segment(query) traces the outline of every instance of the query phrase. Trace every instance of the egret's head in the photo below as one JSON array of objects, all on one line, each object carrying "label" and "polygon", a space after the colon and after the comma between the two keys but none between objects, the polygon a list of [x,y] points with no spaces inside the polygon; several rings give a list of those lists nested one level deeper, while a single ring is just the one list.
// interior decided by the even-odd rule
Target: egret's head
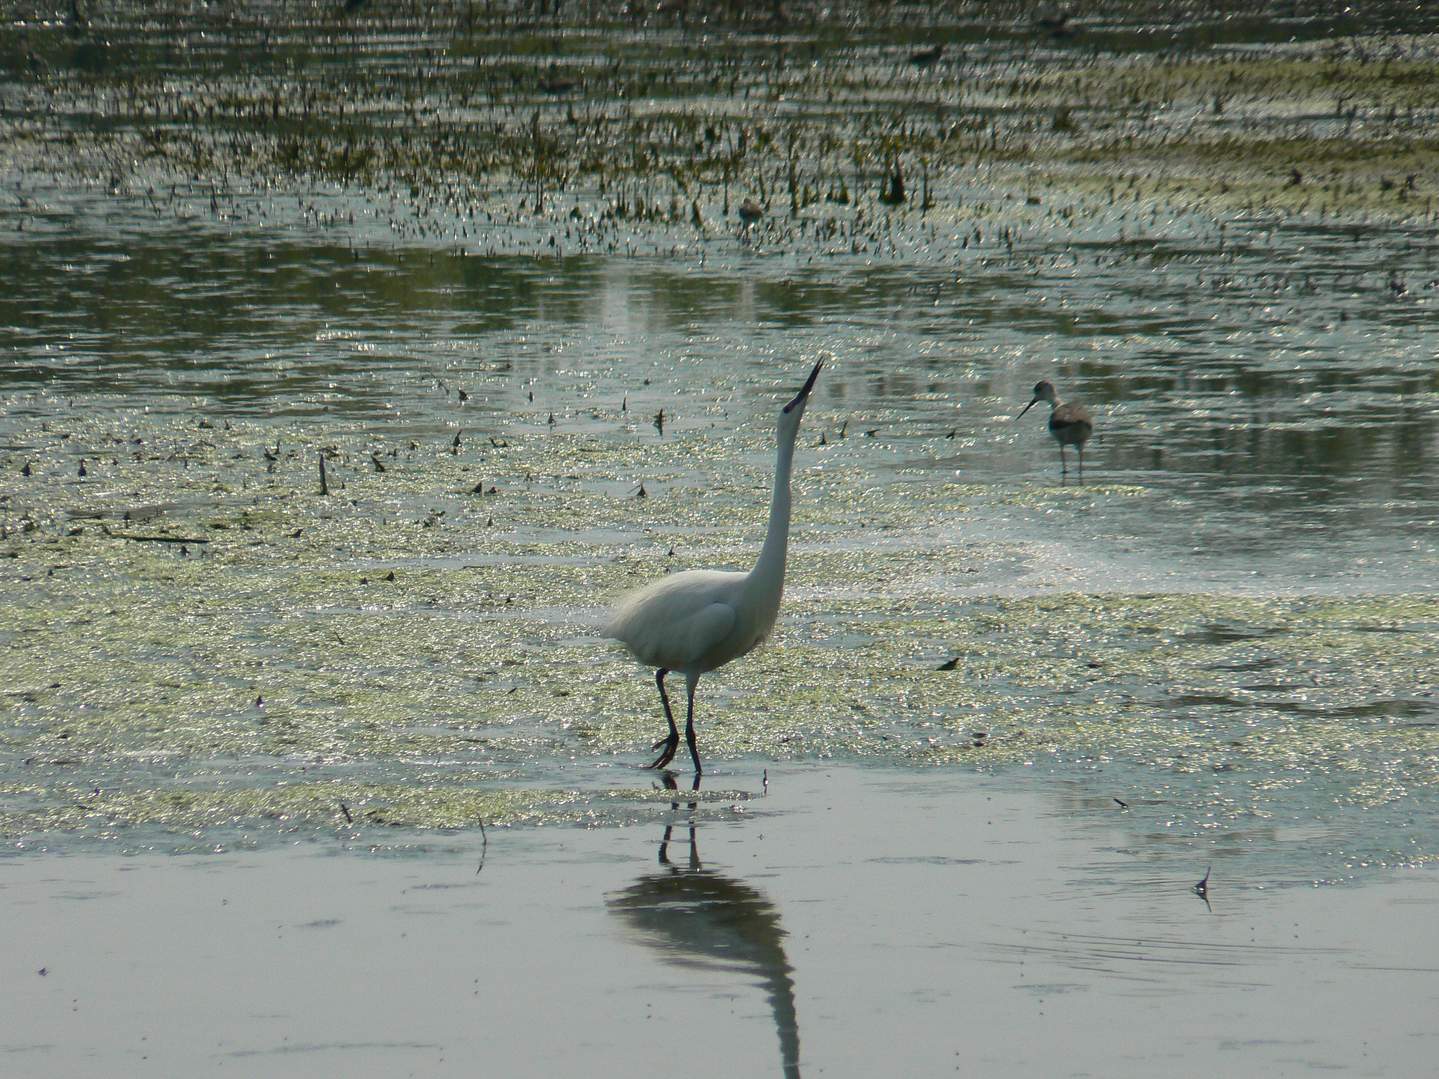
[{"label": "egret's head", "polygon": [[1022,416],[1035,404],[1043,401],[1053,404],[1057,403],[1057,396],[1053,384],[1046,379],[1036,384],[1033,390],[1033,398],[1019,415]]},{"label": "egret's head", "polygon": [[811,392],[815,384],[823,363],[823,359],[815,364],[806,381],[792,400],[784,406],[779,418],[779,432],[782,437],[792,438],[796,435]]}]

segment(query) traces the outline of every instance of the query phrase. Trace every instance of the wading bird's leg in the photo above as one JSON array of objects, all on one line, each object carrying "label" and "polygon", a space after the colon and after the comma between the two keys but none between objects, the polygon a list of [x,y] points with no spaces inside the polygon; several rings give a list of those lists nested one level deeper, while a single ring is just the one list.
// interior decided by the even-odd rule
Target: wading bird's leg
[{"label": "wading bird's leg", "polygon": [[698,681],[698,675],[687,676],[687,694],[688,702],[686,732],[686,741],[695,766],[696,781],[702,774],[702,768],[697,748],[694,721],[694,696]]},{"label": "wading bird's leg", "polygon": [[1081,484],[1083,483],[1083,443],[1077,444],[1078,464],[1078,477]]},{"label": "wading bird's leg", "polygon": [[1061,472],[1062,476],[1067,475],[1067,461],[1064,446],[1065,445],[1061,442],[1059,446],[1059,450],[1061,457]]},{"label": "wading bird's leg", "polygon": [[652,749],[664,748],[660,754],[647,768],[661,768],[669,764],[677,749],[679,742],[679,734],[666,693],[664,682],[665,676],[670,672],[665,667],[656,671],[656,680],[669,728],[669,734],[653,744]]}]

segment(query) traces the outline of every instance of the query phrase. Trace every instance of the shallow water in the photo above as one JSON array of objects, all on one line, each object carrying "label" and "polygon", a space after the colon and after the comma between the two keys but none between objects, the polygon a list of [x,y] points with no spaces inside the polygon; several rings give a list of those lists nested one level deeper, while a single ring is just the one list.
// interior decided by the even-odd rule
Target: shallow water
[{"label": "shallow water", "polygon": [[[535,258],[334,245],[306,231],[177,226],[56,199],[47,243],[7,230],[12,289],[0,302],[13,345],[3,372],[8,739],[4,827],[21,844],[65,845],[81,835],[130,847],[247,844],[370,822],[422,828],[546,820],[627,821],[654,812],[640,764],[659,718],[648,677],[593,633],[604,603],[627,586],[674,567],[745,564],[759,539],[771,466],[771,412],[818,355],[830,356],[802,435],[790,582],[776,645],[704,681],[701,742],[720,769],[777,759],[857,758],[878,766],[1105,773],[1106,790],[1147,810],[1147,829],[1257,852],[1284,877],[1331,879],[1371,864],[1418,864],[1434,858],[1439,666],[1433,586],[1436,394],[1429,298],[1372,287],[1386,272],[1419,275],[1434,257],[1428,237],[1374,229],[1359,239],[1258,224],[1228,227],[1221,246],[1054,241],[1016,257],[837,258],[813,267],[728,237],[680,258]],[[1084,480],[1064,476],[1038,410],[1014,419],[1041,376],[1096,413]],[[319,453],[333,493],[319,496]]]},{"label": "shallow water", "polygon": [[744,802],[666,805],[658,818],[624,828],[511,829],[433,837],[401,854],[343,842],[188,858],[98,853],[0,859],[0,889],[13,932],[13,976],[0,983],[7,1022],[0,1058],[24,1075],[68,1075],[117,1061],[170,1075],[229,1068],[275,1075],[473,1075],[476,1065],[503,1074],[687,1067],[767,1075],[979,1072],[1012,1075],[1296,1074],[1419,1075],[1432,1058],[1439,975],[1427,948],[1436,897],[1433,873],[1411,872],[1382,883],[1297,887],[1243,877],[1244,858],[1214,865],[1205,903],[1185,862],[1136,860],[1122,809],[1093,798],[1086,782],[794,763]]}]

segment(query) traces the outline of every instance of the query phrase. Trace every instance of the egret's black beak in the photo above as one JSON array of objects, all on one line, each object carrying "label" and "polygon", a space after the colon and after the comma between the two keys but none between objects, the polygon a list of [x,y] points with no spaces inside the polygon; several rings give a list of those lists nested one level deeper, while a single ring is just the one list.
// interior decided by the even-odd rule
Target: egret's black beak
[{"label": "egret's black beak", "polygon": [[1021,413],[1015,418],[1017,419],[1023,416],[1034,404],[1039,402],[1042,399],[1036,395]]},{"label": "egret's black beak", "polygon": [[815,365],[803,386],[799,391],[795,398],[784,407],[783,411],[787,413],[805,401],[813,388],[821,369],[824,360],[820,360]]}]

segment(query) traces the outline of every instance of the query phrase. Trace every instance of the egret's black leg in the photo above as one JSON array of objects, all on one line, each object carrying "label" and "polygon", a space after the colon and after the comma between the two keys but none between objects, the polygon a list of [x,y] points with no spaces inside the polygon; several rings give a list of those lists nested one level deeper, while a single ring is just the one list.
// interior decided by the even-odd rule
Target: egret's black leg
[{"label": "egret's black leg", "polygon": [[677,749],[679,742],[679,734],[666,693],[664,682],[665,676],[669,673],[669,669],[661,668],[656,673],[656,680],[669,728],[669,734],[653,744],[652,749],[664,748],[660,754],[647,768],[662,768],[669,764]]},{"label": "egret's black leg", "polygon": [[1067,461],[1063,442],[1059,444],[1059,450],[1061,457],[1061,472],[1062,476],[1067,475]]},{"label": "egret's black leg", "polygon": [[657,749],[667,741],[670,736],[677,737],[677,728],[672,713],[664,683],[665,678],[670,671],[662,667],[656,671],[656,682],[661,697],[664,713],[670,727],[671,735],[663,737],[652,745],[652,749]]},{"label": "egret's black leg", "polygon": [[1078,477],[1081,484],[1083,483],[1083,443],[1077,444],[1078,464]]},{"label": "egret's black leg", "polygon": [[693,678],[688,681],[687,690],[688,706],[687,710],[686,741],[695,766],[695,775],[697,780],[702,774],[702,768],[697,748],[694,721],[694,696],[698,678]]}]

